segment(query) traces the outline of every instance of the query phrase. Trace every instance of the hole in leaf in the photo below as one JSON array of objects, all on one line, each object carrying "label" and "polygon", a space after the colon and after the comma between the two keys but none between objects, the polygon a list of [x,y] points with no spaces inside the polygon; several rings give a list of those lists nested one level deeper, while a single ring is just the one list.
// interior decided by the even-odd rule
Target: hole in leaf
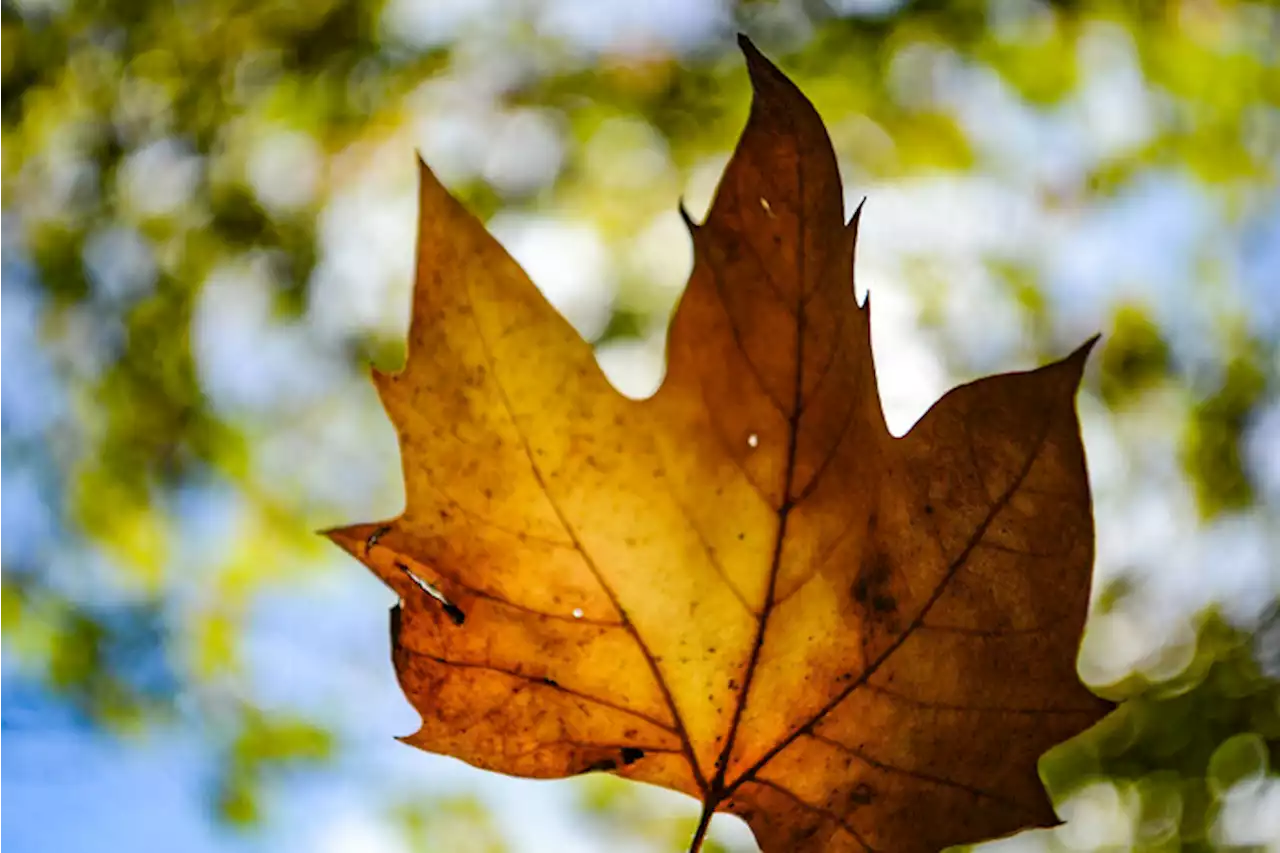
[{"label": "hole in leaf", "polygon": [[376,546],[381,538],[390,530],[390,525],[382,525],[375,529],[369,536],[366,541],[366,553]]},{"label": "hole in leaf", "polygon": [[759,446],[759,438],[757,434],[753,433],[748,436],[747,441],[748,447],[755,448]]},{"label": "hole in leaf", "polygon": [[465,621],[466,616],[463,610],[453,603],[441,592],[431,584],[416,575],[404,563],[397,563],[396,566],[425,593],[439,604],[455,625],[462,625]]},{"label": "hole in leaf", "polygon": [[584,615],[584,611],[580,608],[574,608],[572,612],[573,618],[577,619],[581,619]]}]

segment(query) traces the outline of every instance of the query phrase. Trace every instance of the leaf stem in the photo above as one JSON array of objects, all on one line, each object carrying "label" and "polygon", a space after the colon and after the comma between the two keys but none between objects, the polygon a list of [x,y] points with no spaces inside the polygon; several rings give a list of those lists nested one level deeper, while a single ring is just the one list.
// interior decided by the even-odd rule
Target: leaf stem
[{"label": "leaf stem", "polygon": [[710,803],[704,803],[702,813],[690,844],[688,853],[699,853],[706,837],[711,819],[715,811],[715,807]]}]

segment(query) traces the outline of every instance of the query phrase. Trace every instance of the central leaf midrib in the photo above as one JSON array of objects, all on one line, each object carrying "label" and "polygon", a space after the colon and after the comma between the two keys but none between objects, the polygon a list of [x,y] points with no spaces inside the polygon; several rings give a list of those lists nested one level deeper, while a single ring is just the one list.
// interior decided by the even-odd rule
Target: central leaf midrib
[{"label": "central leaf midrib", "polygon": [[805,185],[801,158],[796,159],[796,182],[798,203],[796,246],[797,308],[795,312],[795,363],[792,407],[788,419],[788,441],[782,491],[783,499],[777,511],[778,522],[768,574],[767,592],[732,720],[707,793],[707,808],[711,809],[727,795],[724,785],[742,717],[745,711],[763,647],[769,619],[775,604],[776,586],[790,513],[795,504],[792,494],[798,448],[799,423],[802,416],[804,363],[805,319],[806,301],[804,297],[806,274],[805,257],[806,218],[804,214]]}]

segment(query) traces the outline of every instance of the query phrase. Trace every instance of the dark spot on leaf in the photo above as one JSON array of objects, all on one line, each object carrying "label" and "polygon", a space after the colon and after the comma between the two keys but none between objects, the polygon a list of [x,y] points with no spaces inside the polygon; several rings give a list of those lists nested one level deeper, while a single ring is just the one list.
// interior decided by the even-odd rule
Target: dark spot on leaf
[{"label": "dark spot on leaf", "polygon": [[926,504],[924,508],[925,514],[932,515],[934,511],[932,504]]},{"label": "dark spot on leaf", "polygon": [[883,552],[875,551],[862,563],[858,578],[852,586],[851,593],[858,604],[865,606],[869,604],[878,612],[896,609],[896,603],[886,589],[891,573],[891,568],[888,558]]},{"label": "dark spot on leaf", "polygon": [[558,681],[548,677],[544,677],[541,679],[543,684],[553,687],[559,687]]},{"label": "dark spot on leaf", "polygon": [[643,750],[635,747],[624,747],[621,751],[621,757],[624,766],[630,765],[643,758],[645,754]]},{"label": "dark spot on leaf", "polygon": [[873,802],[875,794],[874,788],[867,784],[861,783],[854,788],[850,795],[850,801],[858,806],[869,805]]},{"label": "dark spot on leaf", "polygon": [[615,770],[618,764],[614,759],[606,758],[594,762],[590,764],[581,771],[582,773],[595,772],[605,772]]},{"label": "dark spot on leaf", "polygon": [[442,606],[445,612],[454,624],[460,626],[465,623],[466,615],[457,605],[450,602],[442,602]]},{"label": "dark spot on leaf", "polygon": [[852,588],[852,594],[855,600],[860,604],[866,604],[870,594],[869,589],[868,581],[866,577],[860,577],[855,583]]},{"label": "dark spot on leaf", "polygon": [[896,599],[891,595],[882,594],[875,596],[872,600],[872,608],[879,613],[891,613],[896,611]]}]

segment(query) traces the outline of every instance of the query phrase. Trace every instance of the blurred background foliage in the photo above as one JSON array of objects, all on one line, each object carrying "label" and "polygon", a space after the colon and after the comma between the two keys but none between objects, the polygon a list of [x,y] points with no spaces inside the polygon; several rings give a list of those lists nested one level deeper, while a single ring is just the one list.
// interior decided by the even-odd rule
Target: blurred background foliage
[{"label": "blurred background foliage", "polygon": [[[385,591],[311,533],[324,525],[395,514],[402,499],[393,437],[366,382],[364,364],[394,366],[403,355],[414,227],[415,149],[489,226],[596,350],[618,387],[643,395],[660,379],[664,326],[691,264],[675,202],[703,211],[747,111],[748,83],[732,34],[744,30],[806,90],[828,123],[852,201],[867,195],[857,286],[877,291],[876,364],[891,423],[902,432],[949,383],[1059,355],[1099,329],[1105,334],[1080,398],[1100,528],[1097,595],[1080,662],[1085,681],[1124,703],[1113,719],[1047,756],[1041,768],[1067,825],[1002,843],[1009,850],[1280,850],[1280,351],[1280,6],[1229,0],[1025,3],[1014,0],[653,0],[635,5],[566,0],[128,0],[3,0],[3,716],[13,849],[683,850],[695,815],[689,803],[604,776],[553,784],[499,780],[388,742],[414,725],[386,664]],[[714,842],[723,850],[753,850],[742,827],[726,820]]]}]

